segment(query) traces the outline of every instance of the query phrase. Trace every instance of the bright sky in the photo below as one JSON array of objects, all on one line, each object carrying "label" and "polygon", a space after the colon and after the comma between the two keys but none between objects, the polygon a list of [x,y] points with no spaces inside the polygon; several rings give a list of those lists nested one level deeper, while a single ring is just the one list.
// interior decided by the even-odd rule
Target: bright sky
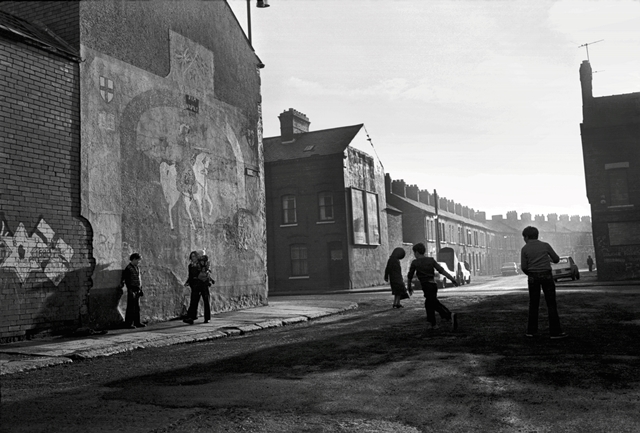
[{"label": "bright sky", "polygon": [[[586,195],[579,124],[583,115],[578,67],[588,54],[582,44],[603,40],[587,47],[594,74],[593,96],[640,92],[640,1],[596,0],[592,1],[420,0],[269,0],[270,8],[258,9],[251,0],[252,41],[256,52],[266,67],[261,69],[264,137],[280,136],[278,115],[291,107],[308,115],[311,131],[364,123],[386,172],[394,179],[401,179],[474,209],[486,212],[488,217],[510,211],[550,214],[591,215]],[[246,0],[228,0],[245,32],[247,21]]]}]

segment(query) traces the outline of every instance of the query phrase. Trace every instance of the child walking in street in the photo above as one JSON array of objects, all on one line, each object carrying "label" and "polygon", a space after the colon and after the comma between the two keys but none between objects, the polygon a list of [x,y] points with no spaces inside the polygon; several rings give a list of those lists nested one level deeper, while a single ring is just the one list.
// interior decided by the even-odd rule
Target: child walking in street
[{"label": "child walking in street", "polygon": [[403,248],[397,246],[393,251],[389,258],[385,269],[384,280],[390,283],[392,293],[394,297],[393,308],[403,308],[400,300],[409,298],[410,296],[404,283],[400,261],[405,257],[405,252]]},{"label": "child walking in street", "polygon": [[415,273],[422,287],[425,299],[425,307],[427,319],[427,330],[434,330],[439,328],[436,322],[435,312],[437,311],[440,316],[443,320],[451,323],[452,330],[456,330],[458,326],[457,315],[446,308],[437,298],[437,294],[438,288],[434,276],[436,270],[450,280],[451,280],[454,286],[459,286],[454,277],[441,267],[434,258],[425,256],[426,248],[423,243],[417,243],[412,248],[415,258],[411,263],[408,275],[408,286],[410,286]]}]

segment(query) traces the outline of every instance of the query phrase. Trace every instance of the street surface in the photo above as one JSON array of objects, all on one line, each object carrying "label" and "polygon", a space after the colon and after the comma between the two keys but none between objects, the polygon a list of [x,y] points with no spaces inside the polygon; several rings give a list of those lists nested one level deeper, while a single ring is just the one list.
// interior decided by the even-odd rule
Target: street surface
[{"label": "street surface", "polygon": [[[610,342],[621,337],[619,332],[606,337],[608,348],[590,345],[582,338],[591,338],[598,323],[585,330],[585,337],[578,334],[575,329],[588,319],[610,321],[617,315],[632,321],[635,294],[619,294],[619,302],[587,288],[588,301],[580,301],[572,294],[563,295],[562,282],[558,290],[561,315],[576,337],[567,343],[550,343],[547,339],[531,342],[522,337],[527,309],[526,276],[482,278],[467,287],[440,289],[441,302],[460,314],[460,330],[457,333],[444,326],[433,334],[424,334],[424,311],[420,292],[404,302],[405,309],[391,309],[391,293],[360,293],[351,295],[330,295],[358,302],[360,308],[317,320],[201,343],[152,348],[2,377],[2,432],[416,432],[428,431],[603,431],[598,423],[610,428],[613,406],[620,429],[612,428],[610,431],[634,431],[640,401],[637,388],[631,385],[640,380],[638,353],[629,353],[629,341],[637,341],[635,326],[617,348]],[[616,367],[612,377],[599,371],[603,362]],[[592,413],[566,429],[578,412]],[[541,308],[541,330],[547,325],[544,308]],[[581,371],[580,368],[597,369],[596,373]],[[577,370],[571,361],[581,359]],[[560,422],[558,430],[550,422]],[[605,308],[595,308],[599,301]]]}]

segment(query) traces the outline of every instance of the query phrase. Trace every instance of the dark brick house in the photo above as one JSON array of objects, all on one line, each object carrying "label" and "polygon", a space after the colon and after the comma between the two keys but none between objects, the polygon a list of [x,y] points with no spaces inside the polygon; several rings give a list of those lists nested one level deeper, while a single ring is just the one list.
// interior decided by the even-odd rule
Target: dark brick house
[{"label": "dark brick house", "polygon": [[592,90],[592,70],[589,61],[583,61],[580,67],[580,77],[582,90],[583,118],[581,129],[582,143],[587,195],[591,208],[595,259],[599,280],[616,280],[640,278],[640,92],[617,95],[594,97]]},{"label": "dark brick house", "polygon": [[298,292],[357,288],[383,284],[384,266],[389,255],[383,169],[375,154],[362,124],[309,132],[309,118],[296,110],[290,109],[280,115],[281,137],[264,138],[269,288],[271,292]]},{"label": "dark brick house", "polygon": [[[29,21],[3,11],[4,2],[0,2],[0,329],[0,342],[21,339],[49,329],[72,329],[78,326],[82,316],[86,317],[86,294],[92,267],[89,240],[91,228],[80,214],[80,157],[79,52],[76,38],[67,42],[42,23]],[[73,3],[62,8],[47,11],[51,19],[63,21],[77,17],[78,5]]]},{"label": "dark brick house", "polygon": [[1,297],[0,341],[83,326],[111,327],[121,323],[127,299],[119,289],[121,271],[133,251],[143,254],[142,275],[146,295],[142,302],[142,321],[162,321],[181,315],[190,297],[185,286],[189,251],[204,248],[212,259],[216,289],[212,296],[212,310],[221,311],[267,304],[266,249],[260,82],[261,63],[226,1],[197,1],[183,2],[106,0],[102,1],[0,2],[0,220],[0,277]]}]

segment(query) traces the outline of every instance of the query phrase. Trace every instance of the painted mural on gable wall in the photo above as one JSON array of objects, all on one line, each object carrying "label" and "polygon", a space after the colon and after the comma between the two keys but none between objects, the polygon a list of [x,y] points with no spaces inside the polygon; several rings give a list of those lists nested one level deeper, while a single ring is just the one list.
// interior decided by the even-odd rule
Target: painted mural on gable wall
[{"label": "painted mural on gable wall", "polygon": [[131,253],[137,251],[143,255],[142,271],[146,285],[143,309],[151,318],[164,319],[180,314],[188,301],[183,284],[186,279],[189,251],[203,248],[212,259],[216,287],[212,294],[212,309],[222,310],[266,303],[266,243],[264,213],[264,189],[261,177],[262,155],[258,141],[257,125],[250,125],[242,111],[214,98],[214,58],[210,51],[174,32],[170,32],[172,68],[168,77],[159,77],[83,46],[82,96],[83,146],[82,213],[93,225],[95,266],[93,294],[114,289],[119,281],[119,274]]}]

